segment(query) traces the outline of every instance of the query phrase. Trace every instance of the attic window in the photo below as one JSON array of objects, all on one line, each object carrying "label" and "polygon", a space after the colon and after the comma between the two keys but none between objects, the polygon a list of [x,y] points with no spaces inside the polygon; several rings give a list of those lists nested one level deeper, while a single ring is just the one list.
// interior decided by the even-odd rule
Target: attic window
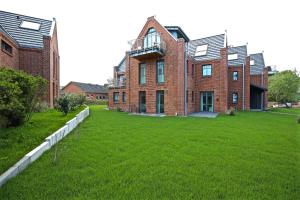
[{"label": "attic window", "polygon": [[228,54],[228,60],[234,60],[238,59],[238,54],[234,53],[235,54]]},{"label": "attic window", "polygon": [[40,25],[42,24],[28,21],[22,21],[21,25],[19,26],[22,28],[24,28],[34,30],[38,30],[40,29]]},{"label": "attic window", "polygon": [[254,60],[250,60],[250,65],[255,65],[255,61]]},{"label": "attic window", "polygon": [[207,55],[208,44],[203,45],[197,46],[195,54],[195,56],[202,56]]}]

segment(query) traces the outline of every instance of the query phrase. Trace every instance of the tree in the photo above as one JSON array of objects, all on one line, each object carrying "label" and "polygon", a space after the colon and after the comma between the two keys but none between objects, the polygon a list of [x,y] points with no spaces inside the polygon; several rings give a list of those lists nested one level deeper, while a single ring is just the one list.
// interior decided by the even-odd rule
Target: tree
[{"label": "tree", "polygon": [[36,104],[41,100],[45,93],[46,85],[46,80],[40,77],[34,77],[24,72],[14,70],[2,67],[0,67],[0,127],[16,126],[21,124],[25,121],[29,120]]},{"label": "tree", "polygon": [[281,103],[285,103],[287,105],[288,102],[294,102],[298,100],[298,96],[297,92],[299,88],[300,84],[300,78],[297,74],[296,70],[293,71],[287,70],[276,74],[273,76],[269,78],[269,91],[268,89],[269,95],[269,100]]}]

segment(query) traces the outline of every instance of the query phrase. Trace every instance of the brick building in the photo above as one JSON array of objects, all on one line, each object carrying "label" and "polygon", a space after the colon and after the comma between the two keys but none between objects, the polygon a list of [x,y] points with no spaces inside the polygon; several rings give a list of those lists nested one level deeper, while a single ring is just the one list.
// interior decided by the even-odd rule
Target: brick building
[{"label": "brick building", "polygon": [[86,83],[74,82],[72,81],[62,88],[62,93],[69,93],[82,94],[86,96],[88,98],[86,99],[95,100],[108,100],[108,93],[107,88],[101,85]]},{"label": "brick building", "polygon": [[112,109],[120,108],[125,111],[131,112],[154,113],[164,113],[168,115],[187,115],[194,112],[225,112],[228,108],[233,107],[240,110],[261,109],[265,108],[267,104],[267,70],[264,65],[263,54],[247,54],[247,46],[239,46],[235,47],[227,45],[227,36],[223,34],[213,36],[194,40],[190,40],[180,27],[176,26],[163,26],[153,17],[149,17],[137,38],[137,39],[130,41],[131,47],[119,65],[114,67],[114,82],[109,91],[109,108]]},{"label": "brick building", "polygon": [[39,75],[48,81],[47,91],[44,99],[52,108],[54,99],[59,96],[60,81],[59,77],[60,73],[58,42],[57,37],[57,27],[56,20],[46,20],[27,16],[3,11],[0,11],[0,41],[1,45],[0,58],[0,66],[2,66],[24,71],[35,76]]}]

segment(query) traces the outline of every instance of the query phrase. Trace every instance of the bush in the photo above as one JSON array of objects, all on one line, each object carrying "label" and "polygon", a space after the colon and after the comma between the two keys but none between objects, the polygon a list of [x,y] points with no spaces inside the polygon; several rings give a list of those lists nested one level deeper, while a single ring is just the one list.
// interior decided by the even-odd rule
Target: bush
[{"label": "bush", "polygon": [[226,111],[226,115],[233,116],[235,115],[235,109],[232,107]]},{"label": "bush", "polygon": [[40,102],[45,93],[46,85],[46,80],[40,77],[34,77],[24,72],[18,71],[11,69],[0,67],[0,111],[1,127],[16,126],[21,124],[26,121],[30,119],[32,113],[37,103]]},{"label": "bush", "polygon": [[86,101],[86,104],[91,105],[108,105],[108,101],[106,100],[92,100],[90,99]]},{"label": "bush", "polygon": [[46,103],[48,102],[38,102],[35,106],[33,111],[36,112],[46,112],[49,108],[48,104]]},{"label": "bush", "polygon": [[300,115],[297,120],[297,121],[300,125]]},{"label": "bush", "polygon": [[67,94],[63,95],[57,99],[56,98],[55,108],[60,111],[64,113],[66,116],[70,111],[75,110],[78,108],[78,107],[83,105],[86,99],[84,95],[72,94]]}]

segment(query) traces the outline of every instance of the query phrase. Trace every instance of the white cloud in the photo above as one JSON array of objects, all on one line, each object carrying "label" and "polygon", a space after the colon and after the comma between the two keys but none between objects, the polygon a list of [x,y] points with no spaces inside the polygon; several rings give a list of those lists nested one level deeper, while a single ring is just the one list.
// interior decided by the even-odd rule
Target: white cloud
[{"label": "white cloud", "polygon": [[65,86],[70,80],[104,84],[107,78],[112,77],[113,67],[121,61],[128,47],[127,41],[137,36],[149,16],[156,15],[157,19],[164,25],[179,25],[191,39],[222,33],[227,29],[228,33],[229,44],[238,45],[248,44],[248,53],[255,53],[264,51],[266,65],[277,65],[278,70],[297,68],[300,71],[300,61],[298,57],[300,42],[300,31],[297,27],[300,16],[298,9],[297,1],[263,1],[259,0],[243,1],[218,1],[214,0],[208,1],[163,1],[159,0],[143,1],[139,0],[129,1],[67,1],[55,0],[42,2],[38,0],[29,0],[23,1],[11,0],[1,2],[1,10],[49,19],[56,17],[58,24],[58,34],[61,62],[61,84]]}]

